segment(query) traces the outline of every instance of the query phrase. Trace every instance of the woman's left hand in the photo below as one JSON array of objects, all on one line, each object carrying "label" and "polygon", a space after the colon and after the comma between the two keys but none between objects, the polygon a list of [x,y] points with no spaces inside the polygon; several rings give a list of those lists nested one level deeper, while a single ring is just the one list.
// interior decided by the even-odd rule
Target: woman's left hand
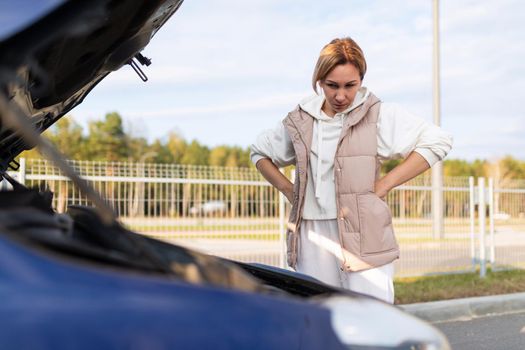
[{"label": "woman's left hand", "polygon": [[387,196],[390,189],[386,184],[383,177],[375,182],[374,191],[376,195],[382,199],[385,199],[386,195]]},{"label": "woman's left hand", "polygon": [[427,170],[430,166],[424,157],[417,152],[413,151],[409,155],[402,163],[398,165],[383,177],[376,181],[374,191],[380,198],[384,199],[390,190],[406,182]]}]

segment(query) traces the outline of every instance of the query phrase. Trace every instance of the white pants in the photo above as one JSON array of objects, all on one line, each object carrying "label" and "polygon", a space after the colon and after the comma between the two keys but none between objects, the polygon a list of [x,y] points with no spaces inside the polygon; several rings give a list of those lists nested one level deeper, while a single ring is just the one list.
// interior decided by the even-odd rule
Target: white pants
[{"label": "white pants", "polygon": [[365,294],[370,295],[387,302],[393,304],[394,300],[394,288],[393,284],[394,268],[393,263],[357,272],[345,272],[340,269],[343,262],[342,250],[340,243],[337,224],[337,219],[331,220],[302,220],[298,249],[298,259],[296,268],[297,272],[303,273],[314,277],[327,284]]}]

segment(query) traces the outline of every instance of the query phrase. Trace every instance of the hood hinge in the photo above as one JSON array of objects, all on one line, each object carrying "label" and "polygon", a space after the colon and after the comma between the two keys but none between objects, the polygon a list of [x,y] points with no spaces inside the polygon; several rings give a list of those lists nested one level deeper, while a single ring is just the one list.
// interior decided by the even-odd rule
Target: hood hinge
[{"label": "hood hinge", "polygon": [[[148,58],[144,56],[140,53],[137,53],[136,55],[129,60],[128,60],[127,64],[129,64],[137,74],[142,81],[144,82],[148,81],[148,77],[145,74],[140,68],[141,67],[137,64],[139,63],[142,65],[149,66],[151,63],[151,59]],[[137,59],[138,63],[134,60]]]}]

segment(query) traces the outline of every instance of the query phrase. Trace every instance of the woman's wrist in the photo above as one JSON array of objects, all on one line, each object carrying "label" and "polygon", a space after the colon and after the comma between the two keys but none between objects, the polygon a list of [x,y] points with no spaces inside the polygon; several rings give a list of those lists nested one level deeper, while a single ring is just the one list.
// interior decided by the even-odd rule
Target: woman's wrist
[{"label": "woman's wrist", "polygon": [[290,203],[293,201],[293,185],[290,181],[289,183],[284,184],[282,189],[280,189],[280,190]]},{"label": "woman's wrist", "polygon": [[384,198],[394,186],[390,184],[389,178],[388,175],[387,175],[382,178],[376,181],[375,186],[374,192],[381,198]]}]

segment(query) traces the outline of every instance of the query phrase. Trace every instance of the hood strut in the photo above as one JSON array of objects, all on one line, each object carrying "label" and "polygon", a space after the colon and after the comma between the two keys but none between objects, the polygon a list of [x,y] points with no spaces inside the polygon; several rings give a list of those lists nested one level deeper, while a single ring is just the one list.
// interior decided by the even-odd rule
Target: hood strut
[{"label": "hood strut", "polygon": [[66,161],[56,148],[38,133],[35,128],[21,110],[7,99],[4,94],[0,93],[0,119],[3,125],[6,125],[14,130],[18,130],[23,140],[28,144],[35,144],[41,153],[47,156],[65,175],[69,177],[72,181],[94,204],[103,222],[108,225],[112,225],[115,221],[116,217],[112,209],[102,198],[90,184],[79,176],[75,171]]}]

